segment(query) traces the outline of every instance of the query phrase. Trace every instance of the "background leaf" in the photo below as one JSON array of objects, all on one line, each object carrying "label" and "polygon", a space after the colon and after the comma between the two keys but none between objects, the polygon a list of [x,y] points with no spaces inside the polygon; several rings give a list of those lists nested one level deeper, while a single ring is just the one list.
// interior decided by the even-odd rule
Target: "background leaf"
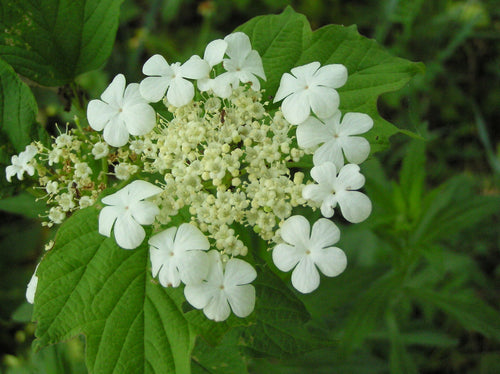
[{"label": "background leaf", "polygon": [[31,142],[30,133],[31,129],[35,123],[37,111],[37,105],[34,97],[30,89],[19,78],[10,65],[0,58],[0,129],[7,137],[14,147],[17,152],[23,151],[26,145]]},{"label": "background leaf", "polygon": [[21,0],[16,2],[0,3],[0,57],[4,58],[20,74],[43,85],[50,86],[62,85],[71,81],[79,74],[100,67],[108,58],[112,48],[118,24],[119,14],[119,7],[123,0],[45,0],[39,1]]}]

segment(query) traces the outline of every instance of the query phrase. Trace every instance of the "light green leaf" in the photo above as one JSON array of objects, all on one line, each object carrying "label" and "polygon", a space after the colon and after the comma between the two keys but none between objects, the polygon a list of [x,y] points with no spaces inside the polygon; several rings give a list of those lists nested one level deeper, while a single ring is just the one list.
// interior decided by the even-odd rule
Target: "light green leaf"
[{"label": "light green leaf", "polygon": [[407,287],[407,291],[410,293],[422,303],[433,305],[456,319],[465,329],[478,332],[489,338],[500,341],[500,313],[488,305],[480,299],[475,297],[463,297],[446,294],[420,288]]},{"label": "light green leaf", "polygon": [[37,105],[34,97],[29,87],[21,81],[10,65],[0,58],[0,130],[5,133],[17,152],[23,151],[26,145],[31,143],[30,132],[35,122],[37,111]]},{"label": "light green leaf", "polygon": [[20,74],[43,85],[51,86],[60,85],[70,82],[79,74],[100,67],[107,59],[111,51],[117,29],[119,16],[119,7],[123,0],[48,0],[36,1],[20,0],[0,4],[0,57],[4,58]]},{"label": "light green leaf", "polygon": [[185,318],[181,308],[184,298],[181,289],[166,289],[157,284],[151,277],[148,248],[146,244],[134,250],[129,251],[119,248],[112,238],[107,238],[98,234],[98,210],[92,207],[78,212],[63,224],[56,235],[54,247],[44,258],[37,272],[39,277],[38,290],[35,298],[34,319],[37,323],[35,347],[39,349],[79,334],[86,335],[86,363],[90,372],[103,374],[110,373],[190,373],[191,352],[195,342],[195,331]]},{"label": "light green leaf", "polygon": [[261,54],[268,79],[262,86],[266,91],[266,95],[275,96],[282,74],[289,72],[291,68],[318,60],[322,65],[340,63],[347,67],[349,75],[346,85],[339,89],[340,99],[340,109],[344,112],[361,112],[369,114],[374,120],[376,126],[366,135],[372,146],[372,151],[379,150],[387,145],[389,137],[399,131],[396,127],[385,120],[378,114],[376,103],[379,95],[402,88],[415,74],[423,72],[423,64],[414,63],[392,56],[373,40],[367,39],[359,34],[355,26],[346,27],[337,25],[329,25],[312,32],[309,24],[304,16],[295,12],[289,7],[279,15],[256,17],[238,28],[237,31],[245,32],[251,39],[253,48]]}]

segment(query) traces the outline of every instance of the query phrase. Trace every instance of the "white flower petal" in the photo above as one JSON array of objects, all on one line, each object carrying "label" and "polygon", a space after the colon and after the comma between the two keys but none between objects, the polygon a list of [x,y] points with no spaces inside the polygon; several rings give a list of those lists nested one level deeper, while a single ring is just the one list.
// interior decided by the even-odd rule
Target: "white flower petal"
[{"label": "white flower petal", "polygon": [[117,110],[112,107],[108,104],[100,100],[91,100],[87,107],[87,117],[89,124],[91,128],[97,131],[102,131],[105,126],[110,120],[113,116],[118,115]]},{"label": "white flower petal", "polygon": [[148,133],[153,129],[156,124],[156,114],[153,108],[149,105],[145,103],[138,103],[138,104],[128,107],[124,110],[124,118],[127,130],[131,135],[144,135]]},{"label": "white flower petal", "polygon": [[213,320],[217,322],[226,320],[230,314],[230,308],[227,299],[222,291],[214,293],[214,296],[203,309],[204,313],[208,318]]},{"label": "white flower petal", "polygon": [[305,247],[309,239],[310,231],[310,225],[308,221],[304,216],[294,215],[287,219],[283,224],[281,228],[281,236],[285,242],[296,246],[300,246]]},{"label": "white flower petal", "polygon": [[284,116],[290,124],[297,125],[305,121],[310,114],[310,107],[309,96],[306,90],[300,92],[294,93],[286,97],[283,102],[281,108]]},{"label": "white flower petal", "polygon": [[311,235],[311,245],[314,245],[315,248],[323,248],[328,247],[338,242],[340,238],[340,231],[336,225],[331,221],[325,218],[321,218],[315,222],[312,228]]},{"label": "white flower petal", "polygon": [[251,265],[244,261],[239,259],[234,258],[229,260],[226,264],[224,275],[224,286],[230,287],[242,285],[247,284],[251,282],[256,278],[257,274],[255,270]]},{"label": "white flower petal", "polygon": [[364,221],[370,215],[372,208],[371,202],[367,196],[362,193],[358,191],[340,191],[337,195],[338,204],[339,204],[342,214],[346,220],[352,223],[358,223]]},{"label": "white flower petal", "polygon": [[343,137],[340,142],[344,153],[348,162],[355,164],[360,164],[366,160],[369,155],[370,151],[370,144],[366,139],[362,137],[352,136]]},{"label": "white flower petal", "polygon": [[192,250],[208,250],[210,247],[210,243],[206,237],[198,228],[193,225],[186,223],[182,223],[179,227],[176,233],[175,238],[174,247],[185,251]]},{"label": "white flower petal", "polygon": [[344,65],[340,64],[329,64],[331,65],[326,65],[318,69],[314,75],[313,82],[314,85],[320,85],[329,87],[334,88],[338,88],[342,86],[346,83],[348,75],[347,69]]},{"label": "white flower petal", "polygon": [[163,287],[174,287],[174,288],[179,286],[181,281],[180,273],[176,263],[175,259],[171,258],[165,261],[158,275],[158,279],[160,283]]},{"label": "white flower petal", "polygon": [[201,309],[207,305],[210,300],[214,298],[216,293],[218,292],[216,288],[212,287],[206,283],[199,283],[197,284],[187,284],[184,290],[184,294],[187,300],[194,308]]},{"label": "white flower petal", "polygon": [[34,300],[37,288],[38,281],[38,277],[36,274],[38,268],[38,264],[27,286],[26,293],[26,299],[28,303],[33,304],[34,304]]},{"label": "white flower petal", "polygon": [[128,249],[132,249],[136,248],[141,244],[145,237],[145,232],[141,225],[140,225],[132,218],[130,214],[125,214],[119,216],[116,221],[114,227],[114,233],[115,239],[117,243],[121,248]]},{"label": "white flower petal", "polygon": [[212,67],[222,62],[225,53],[227,48],[227,42],[221,39],[217,39],[209,43],[206,48],[204,54],[204,60],[208,62],[211,68]]},{"label": "white flower petal", "polygon": [[145,63],[142,70],[143,74],[151,76],[171,76],[173,73],[168,63],[162,55],[156,54],[149,58]]},{"label": "white flower petal", "polygon": [[344,158],[341,145],[337,139],[334,138],[326,142],[314,152],[313,159],[313,164],[317,166],[327,162],[332,162],[336,167],[336,169],[340,169],[344,164]]},{"label": "white flower petal", "polygon": [[335,195],[331,194],[328,194],[323,200],[320,208],[321,212],[324,217],[329,218],[333,216],[334,214],[334,208],[336,207],[337,203],[337,199]]},{"label": "white flower petal", "polygon": [[140,86],[140,93],[143,98],[149,102],[157,102],[163,98],[167,89],[170,84],[172,80],[169,78],[161,76],[159,77],[153,76],[155,77],[147,77],[141,81]]},{"label": "white flower petal", "polygon": [[180,68],[181,75],[186,78],[193,79],[200,79],[208,76],[211,68],[207,62],[196,55],[193,55],[190,59],[183,64]]},{"label": "white flower petal", "polygon": [[218,76],[212,80],[211,81],[211,88],[215,94],[219,97],[223,98],[227,98],[231,95],[232,91],[232,87],[231,85],[232,79],[231,74],[226,72]]},{"label": "white flower petal", "polygon": [[116,147],[120,147],[126,144],[129,138],[129,134],[126,125],[121,116],[114,116],[108,123],[105,127],[103,133],[103,137],[106,142],[110,145]]},{"label": "white flower petal", "polygon": [[177,107],[183,106],[189,103],[193,99],[194,95],[194,88],[193,84],[189,81],[185,79],[181,78],[176,78],[171,81],[170,86],[167,92],[167,99],[169,103]]},{"label": "white flower petal", "polygon": [[[180,273],[180,278],[185,285],[200,283],[204,279],[205,279],[208,273],[210,264],[208,256],[206,252],[198,250],[191,250],[183,253],[178,260],[178,264]],[[177,254],[173,255],[176,256]]]},{"label": "white flower petal", "polygon": [[223,40],[227,42],[226,54],[232,59],[239,61],[243,61],[250,52],[252,50],[250,41],[248,36],[241,32],[236,32],[226,36]]},{"label": "white flower petal", "polygon": [[295,92],[300,89],[304,88],[303,86],[299,85],[297,79],[289,73],[284,73],[281,78],[279,87],[277,92],[273,101],[275,103],[281,100]]},{"label": "white flower petal", "polygon": [[148,240],[148,244],[159,250],[160,253],[168,253],[174,249],[174,245],[173,244],[175,236],[177,229],[176,227],[171,227],[158,233],[153,236]]},{"label": "white flower petal", "polygon": [[303,148],[308,148],[313,147],[321,143],[327,142],[331,137],[327,130],[326,126],[320,121],[317,118],[310,116],[302,123],[297,127],[296,134],[298,145]]},{"label": "white flower petal", "polygon": [[112,228],[117,218],[121,215],[125,213],[124,209],[120,207],[112,206],[106,206],[100,211],[99,218],[99,233],[105,236],[110,237]]},{"label": "white flower petal", "polygon": [[[150,247],[150,258],[152,266],[152,277],[156,277],[163,266],[168,266],[168,262],[169,262],[171,257],[168,251],[162,250],[152,247]],[[151,244],[150,241],[149,244]]]},{"label": "white flower petal", "polygon": [[155,218],[160,212],[159,208],[151,202],[145,201],[138,201],[130,205],[129,210],[134,220],[138,223],[142,225],[149,225],[153,223]]},{"label": "white flower petal", "polygon": [[309,85],[309,84],[313,83],[313,78],[316,72],[319,68],[320,67],[320,63],[316,61],[291,69],[291,73],[302,83],[302,82]]},{"label": "white flower petal", "polygon": [[355,164],[347,164],[340,170],[335,183],[335,191],[344,190],[358,190],[363,186],[365,182],[365,178],[360,172],[360,167]]},{"label": "white flower petal", "polygon": [[362,113],[346,113],[342,121],[340,129],[340,134],[349,136],[350,135],[357,135],[365,133],[370,130],[373,126],[373,121],[369,115]]},{"label": "white flower petal", "polygon": [[339,96],[337,92],[333,89],[325,87],[319,86],[314,87],[310,87],[308,91],[309,91],[309,99],[311,108],[314,113],[320,118],[327,118],[331,116],[338,110],[339,104]]},{"label": "white flower petal", "polygon": [[243,69],[262,78],[262,79],[266,80],[265,72],[264,71],[263,66],[262,59],[258,52],[256,50],[252,50],[247,56],[244,62],[244,64]]},{"label": "white flower petal", "polygon": [[229,303],[234,314],[239,317],[244,318],[251,314],[254,309],[255,303],[255,288],[251,285],[245,285],[241,286],[235,287],[226,290],[227,299]]},{"label": "white flower petal", "polygon": [[12,176],[16,175],[17,171],[17,167],[13,165],[11,165],[6,167],[6,178],[8,182],[12,182],[11,181]]},{"label": "white flower petal", "polygon": [[123,101],[123,96],[126,84],[126,80],[123,74],[117,74],[111,83],[102,94],[101,98],[103,101],[116,107],[120,107]]},{"label": "white flower petal", "polygon": [[272,254],[273,262],[276,266],[276,267],[282,271],[287,272],[294,268],[302,258],[304,255],[304,250],[290,245],[281,243],[277,245],[273,250]]},{"label": "white flower petal", "polygon": [[336,276],[342,273],[345,269],[347,265],[347,258],[344,252],[340,249],[336,247],[330,247],[328,248],[324,248],[318,251],[313,254],[313,258],[316,265],[323,274],[327,276],[332,277]]},{"label": "white flower petal", "polygon": [[319,203],[323,201],[327,196],[331,194],[331,188],[326,185],[310,184],[309,184],[305,186],[304,187],[302,191],[302,197]]},{"label": "white flower petal", "polygon": [[155,195],[163,191],[160,187],[156,186],[152,183],[140,180],[135,180],[126,186],[129,195],[131,199],[137,201],[145,199]]},{"label": "white flower petal", "polygon": [[321,185],[325,185],[333,188],[336,180],[336,166],[331,162],[325,162],[312,168],[310,173],[312,178]]},{"label": "white flower petal", "polygon": [[304,257],[299,263],[292,273],[292,284],[299,292],[304,293],[309,293],[315,290],[319,286],[320,280],[319,274],[310,255]]}]

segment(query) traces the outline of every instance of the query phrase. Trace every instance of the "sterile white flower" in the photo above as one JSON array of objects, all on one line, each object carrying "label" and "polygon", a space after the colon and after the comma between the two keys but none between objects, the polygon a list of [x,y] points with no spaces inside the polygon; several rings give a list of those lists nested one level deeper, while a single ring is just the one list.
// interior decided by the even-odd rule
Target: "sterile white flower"
[{"label": "sterile white flower", "polygon": [[287,272],[294,268],[291,279],[293,287],[302,293],[309,293],[313,291],[319,286],[320,280],[318,269],[325,275],[331,277],[337,276],[345,270],[347,263],[346,255],[341,249],[331,246],[339,241],[340,232],[336,225],[329,220],[322,218],[315,222],[310,233],[310,225],[307,219],[302,216],[292,216],[285,221],[281,228],[281,237],[286,243],[279,244],[273,249],[272,256],[274,264],[281,270]]},{"label": "sterile white flower", "polygon": [[338,204],[345,219],[353,223],[358,223],[364,220],[370,215],[372,207],[371,202],[366,195],[356,190],[360,189],[365,184],[365,178],[360,172],[359,166],[355,164],[348,164],[341,168],[338,174],[336,167],[332,162],[326,162],[311,169],[311,177],[319,184],[309,184],[304,187],[302,193],[303,197],[321,204],[321,213],[328,218],[333,216],[335,207]]},{"label": "sterile white flower", "polygon": [[203,60],[206,61],[210,69],[207,71],[205,76],[197,80],[197,87],[202,92],[212,89],[218,96],[225,97],[229,97],[232,91],[228,80],[226,85],[220,78],[211,79],[209,75],[212,67],[222,62],[225,53],[227,49],[227,42],[221,39],[217,39],[208,44],[205,50]]},{"label": "sterile white flower", "polygon": [[[257,51],[252,49],[249,37],[245,34],[241,32],[238,32],[227,35],[224,39],[227,43],[226,55],[230,58],[223,60],[223,65],[226,70],[226,72],[217,77],[214,84],[222,87],[229,82],[235,88],[239,86],[239,82],[245,83],[250,82],[252,89],[256,91],[260,90],[260,84],[258,77],[266,80],[261,57]],[[217,95],[217,88],[213,90]]]},{"label": "sterile white flower", "polygon": [[26,299],[28,303],[33,304],[38,282],[38,277],[36,274],[39,265],[37,265],[33,274],[27,286],[26,293]]},{"label": "sterile white flower", "polygon": [[101,201],[108,206],[104,207],[99,214],[99,233],[106,236],[110,237],[112,229],[114,225],[114,234],[117,244],[124,249],[133,249],[139,246],[145,238],[145,232],[141,225],[149,225],[153,223],[155,216],[159,213],[159,209],[154,203],[142,200],[160,193],[162,189],[146,181],[136,180],[115,193],[104,197]]},{"label": "sterile white flower", "polygon": [[185,284],[200,282],[206,277],[209,267],[209,260],[205,251],[209,249],[210,243],[200,230],[191,224],[183,223],[178,227],[171,227],[151,237],[148,242],[150,246],[150,257],[152,265],[152,277],[158,276],[161,285],[165,287],[178,287],[181,281]]},{"label": "sterile white flower", "polygon": [[113,80],[103,93],[100,100],[93,100],[89,102],[87,109],[87,117],[90,125],[94,130],[99,131],[103,130],[103,138],[109,145],[117,147],[125,145],[129,139],[129,135],[144,135],[150,132],[156,124],[156,115],[154,110],[143,97],[139,94],[139,84],[132,83],[125,87],[126,83],[125,78],[122,74],[118,74]]},{"label": "sterile white flower", "polygon": [[194,79],[200,79],[208,76],[210,68],[207,62],[203,60],[198,56],[193,56],[183,64],[175,63],[169,65],[163,56],[157,54],[148,59],[143,67],[143,73],[149,76],[140,82],[140,92],[143,97],[152,102],[156,102],[162,99],[167,92],[167,101],[174,106],[179,107],[187,104],[194,98],[194,85],[185,78]]},{"label": "sterile white flower", "polygon": [[327,161],[333,162],[339,170],[344,164],[344,155],[349,163],[359,164],[366,160],[370,151],[370,144],[365,138],[352,135],[357,135],[365,133],[373,127],[373,121],[367,114],[361,113],[346,113],[340,122],[341,114],[338,110],[333,116],[321,121],[311,116],[303,123],[299,125],[296,132],[297,140],[299,146],[305,148],[313,147],[324,142],[314,153],[313,159],[314,165],[319,165]]},{"label": "sterile white flower", "polygon": [[234,258],[228,260],[224,268],[219,252],[215,250],[208,252],[209,264],[209,270],[205,281],[199,283],[187,284],[184,290],[185,297],[192,306],[198,309],[202,309],[208,318],[217,321],[222,321],[228,318],[231,310],[239,317],[243,318],[247,316],[253,311],[255,302],[255,290],[253,286],[248,284],[256,278],[256,271],[251,265],[242,260]]},{"label": "sterile white flower", "polygon": [[35,171],[34,167],[30,162],[37,153],[37,147],[31,144],[26,146],[25,150],[18,155],[13,155],[11,158],[11,165],[5,169],[7,182],[11,182],[12,176],[17,175],[18,180],[23,180],[25,171],[29,176],[33,176]]},{"label": "sterile white flower", "polygon": [[344,65],[338,64],[331,64],[320,67],[320,62],[313,62],[302,66],[296,67],[291,70],[292,74],[286,73],[281,77],[280,85],[273,102],[284,100],[281,107],[284,117],[292,124],[299,124],[306,120],[310,113],[311,109],[319,118],[326,118],[331,116],[337,111],[339,104],[339,95],[335,89],[344,85],[347,80],[347,70]]}]

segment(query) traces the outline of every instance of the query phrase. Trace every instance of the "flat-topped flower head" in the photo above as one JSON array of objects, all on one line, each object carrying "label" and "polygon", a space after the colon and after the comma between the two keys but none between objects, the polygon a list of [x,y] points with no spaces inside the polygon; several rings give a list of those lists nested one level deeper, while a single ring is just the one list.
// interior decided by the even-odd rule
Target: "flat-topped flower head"
[{"label": "flat-topped flower head", "polygon": [[252,89],[256,91],[260,90],[260,83],[258,77],[266,80],[261,57],[257,51],[252,49],[249,37],[245,34],[241,32],[238,32],[227,35],[224,39],[227,44],[226,54],[229,58],[223,60],[223,65],[227,72],[220,75],[218,78],[222,83],[226,77],[234,88],[238,87],[239,82],[244,83],[250,82]]},{"label": "flat-topped flower head", "polygon": [[37,153],[37,147],[31,144],[26,146],[25,150],[18,155],[13,155],[11,159],[11,164],[5,169],[7,182],[11,182],[12,176],[17,175],[18,180],[23,180],[25,171],[28,175],[33,176],[35,171],[34,167],[30,162]]},{"label": "flat-topped flower head", "polygon": [[87,109],[87,116],[90,126],[97,131],[103,131],[103,138],[110,146],[119,147],[125,145],[128,141],[130,135],[144,135],[150,132],[156,124],[156,115],[154,110],[140,94],[138,83],[132,83],[125,87],[126,83],[125,77],[120,73],[113,80],[101,96],[101,100],[93,100],[89,102]]},{"label": "flat-topped flower head", "polygon": [[148,76],[140,84],[140,93],[146,99],[152,102],[156,102],[162,99],[166,92],[167,101],[172,105],[178,107],[183,106],[191,102],[194,96],[194,85],[187,79],[201,79],[207,77],[211,68],[208,62],[195,55],[183,64],[175,63],[169,65],[165,58],[157,54],[148,59],[143,67],[143,73]]},{"label": "flat-topped flower head", "polygon": [[348,164],[341,168],[338,174],[336,166],[331,162],[326,162],[311,169],[311,177],[319,184],[309,184],[304,187],[302,193],[303,197],[321,204],[321,213],[327,218],[332,217],[334,213],[334,209],[338,204],[345,219],[352,223],[358,223],[363,221],[370,215],[372,208],[371,202],[366,195],[356,190],[360,189],[365,184],[365,178],[360,172],[359,166],[355,164]]},{"label": "flat-topped flower head", "polygon": [[158,276],[161,285],[165,287],[178,287],[181,281],[186,284],[201,282],[206,277],[209,267],[209,260],[205,251],[209,249],[210,245],[208,240],[199,229],[190,224],[184,223],[178,227],[171,227],[151,237],[148,242],[150,246],[150,255],[152,266],[152,277]]},{"label": "flat-topped flower head", "polygon": [[221,321],[225,320],[229,317],[231,309],[237,316],[243,318],[249,315],[253,311],[255,302],[255,290],[253,286],[248,284],[256,278],[256,271],[251,265],[240,259],[232,258],[223,266],[219,252],[215,250],[208,252],[209,262],[209,270],[206,278],[203,282],[191,284],[187,284],[184,290],[185,297],[192,306],[198,309],[202,309],[208,318],[217,321]]},{"label": "flat-topped flower head", "polygon": [[280,85],[273,102],[283,101],[281,108],[284,116],[291,124],[297,125],[305,121],[310,114],[311,109],[319,118],[326,118],[332,116],[337,110],[339,106],[339,95],[335,89],[344,85],[347,79],[347,70],[344,65],[338,64],[332,64],[321,67],[319,62],[313,62],[306,65],[296,67],[291,70],[292,74],[286,73],[281,77]]},{"label": "flat-topped flower head", "polygon": [[151,197],[161,192],[162,189],[146,181],[136,180],[115,193],[104,197],[101,201],[108,206],[104,207],[99,214],[99,233],[109,238],[113,227],[115,239],[118,245],[125,249],[133,249],[139,246],[145,238],[145,231],[141,225],[151,225],[159,212],[159,208],[155,204],[144,199]]},{"label": "flat-topped flower head", "polygon": [[373,126],[373,121],[367,114],[361,113],[346,113],[340,122],[341,114],[338,110],[333,116],[323,120],[319,120],[314,117],[310,117],[298,127],[296,133],[298,145],[304,148],[309,148],[317,145],[322,144],[314,153],[313,159],[314,165],[319,165],[325,162],[330,161],[334,163],[339,170],[344,164],[344,154],[348,163],[359,164],[366,160],[370,151],[370,143],[364,138],[356,135],[362,134],[370,130]]},{"label": "flat-topped flower head", "polygon": [[320,284],[320,278],[318,269],[325,275],[331,277],[337,276],[345,270],[347,263],[345,253],[340,249],[333,246],[340,239],[340,231],[334,223],[324,218],[319,219],[314,225],[311,233],[309,221],[302,216],[292,216],[285,221],[281,228],[281,237],[286,243],[279,244],[273,249],[272,256],[274,264],[282,271],[287,272],[293,269],[292,276],[292,284],[300,293],[309,293],[315,290]]}]

